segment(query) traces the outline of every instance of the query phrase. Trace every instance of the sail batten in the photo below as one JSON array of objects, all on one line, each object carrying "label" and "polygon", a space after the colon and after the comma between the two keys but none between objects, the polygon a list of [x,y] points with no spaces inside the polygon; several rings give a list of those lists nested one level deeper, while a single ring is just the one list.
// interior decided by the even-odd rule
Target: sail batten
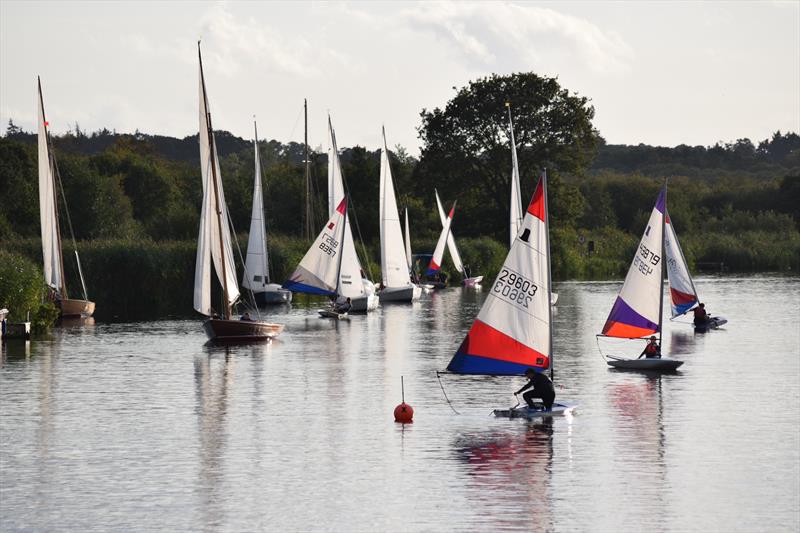
[{"label": "sail batten", "polygon": [[551,366],[552,355],[549,265],[550,261],[546,198],[546,175],[543,174],[528,208],[525,212],[520,229],[477,317],[447,368],[451,372],[463,374],[502,375],[520,375],[530,368],[541,371]]}]

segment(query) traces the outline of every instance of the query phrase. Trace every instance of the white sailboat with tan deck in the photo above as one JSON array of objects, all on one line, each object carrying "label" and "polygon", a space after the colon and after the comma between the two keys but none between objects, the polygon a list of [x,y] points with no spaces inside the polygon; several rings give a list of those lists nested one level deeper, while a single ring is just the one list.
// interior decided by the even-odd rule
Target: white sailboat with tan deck
[{"label": "white sailboat with tan deck", "polygon": [[385,130],[382,129],[383,145],[381,149],[380,186],[379,210],[380,224],[381,262],[382,281],[379,295],[380,301],[409,302],[419,299],[422,289],[411,281],[409,270],[409,252],[404,248],[389,157],[389,153],[386,142]]},{"label": "white sailboat with tan deck", "polygon": [[[37,77],[38,99],[38,162],[40,213],[44,276],[46,284],[50,287],[53,297],[62,317],[77,317],[86,318],[92,316],[95,309],[95,302],[89,301],[79,256],[60,177],[48,130],[49,124],[46,119],[40,79]],[[64,208],[73,245],[77,271],[81,284],[83,299],[69,298],[65,275],[58,207],[58,190],[60,190],[64,203]]]},{"label": "white sailboat with tan deck", "polygon": [[[203,196],[199,228],[195,272],[194,297],[194,309],[208,317],[202,324],[209,339],[220,342],[260,341],[272,339],[281,333],[285,326],[260,320],[235,320],[232,316],[232,308],[240,296],[233,258],[232,240],[219,163],[205,83],[200,45],[198,41],[199,75],[199,143]],[[211,305],[211,291],[212,269],[215,273],[222,288],[222,313],[218,314]]]}]

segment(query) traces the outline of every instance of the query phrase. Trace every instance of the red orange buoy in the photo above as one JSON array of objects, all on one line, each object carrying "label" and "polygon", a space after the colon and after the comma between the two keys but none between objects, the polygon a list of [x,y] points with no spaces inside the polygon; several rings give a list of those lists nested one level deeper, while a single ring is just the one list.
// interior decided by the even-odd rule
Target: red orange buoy
[{"label": "red orange buoy", "polygon": [[412,407],[404,402],[404,380],[402,375],[401,377],[401,385],[402,403],[395,408],[394,413],[395,421],[401,423],[413,423],[413,414],[414,412]]},{"label": "red orange buoy", "polygon": [[395,421],[401,423],[413,423],[413,414],[414,412],[412,407],[404,402],[395,407],[394,413]]}]

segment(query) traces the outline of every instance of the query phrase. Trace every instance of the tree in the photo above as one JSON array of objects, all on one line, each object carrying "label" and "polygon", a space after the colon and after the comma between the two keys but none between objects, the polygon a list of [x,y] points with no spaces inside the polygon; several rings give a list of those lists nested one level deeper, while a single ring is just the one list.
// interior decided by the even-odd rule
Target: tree
[{"label": "tree", "polygon": [[[432,201],[434,186],[447,204],[455,198],[459,203],[454,223],[462,234],[478,235],[490,232],[499,238],[507,229],[506,223],[509,208],[511,161],[506,102],[510,102],[524,199],[531,194],[541,169],[546,167],[551,175],[565,174],[582,175],[592,160],[600,138],[591,123],[595,112],[588,99],[561,87],[555,78],[543,77],[533,73],[519,73],[506,76],[495,75],[474,81],[459,90],[443,109],[423,110],[419,136],[424,143],[415,179],[428,201]],[[569,194],[580,194],[574,187]],[[551,187],[554,196],[560,194]]]}]

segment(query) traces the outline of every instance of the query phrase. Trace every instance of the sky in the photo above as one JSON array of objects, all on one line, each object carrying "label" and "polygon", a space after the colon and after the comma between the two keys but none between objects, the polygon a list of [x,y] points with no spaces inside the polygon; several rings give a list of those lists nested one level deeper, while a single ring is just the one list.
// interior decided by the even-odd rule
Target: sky
[{"label": "sky", "polygon": [[609,144],[710,145],[749,138],[756,144],[779,130],[800,132],[800,1],[715,2],[487,2],[49,2],[0,0],[0,130],[11,120],[26,131],[36,131],[36,76],[41,75],[47,119],[56,135],[78,126],[84,131],[103,129],[184,137],[198,132],[197,40],[201,38],[206,81],[214,127],[251,139],[255,115],[261,138],[303,141],[303,98],[309,99],[309,144],[327,148],[326,119],[330,113],[340,147],[358,145],[378,149],[382,124],[390,147],[400,144],[416,156],[420,147],[417,131],[422,109],[442,108],[469,81],[496,74],[533,71],[539,75],[557,77],[563,88],[589,98],[596,111],[594,125]]}]

